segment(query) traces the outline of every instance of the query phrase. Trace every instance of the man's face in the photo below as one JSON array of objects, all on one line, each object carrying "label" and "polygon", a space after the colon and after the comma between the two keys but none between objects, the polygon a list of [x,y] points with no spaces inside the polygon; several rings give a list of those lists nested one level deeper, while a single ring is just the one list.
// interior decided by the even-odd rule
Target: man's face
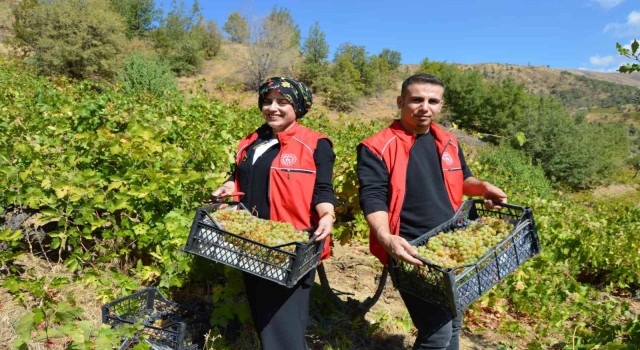
[{"label": "man's face", "polygon": [[401,114],[401,122],[406,129],[412,132],[419,134],[426,133],[429,129],[432,122],[440,113],[443,105],[443,99],[444,89],[442,86],[430,84],[415,83],[408,86],[404,96],[397,97],[397,104]]}]

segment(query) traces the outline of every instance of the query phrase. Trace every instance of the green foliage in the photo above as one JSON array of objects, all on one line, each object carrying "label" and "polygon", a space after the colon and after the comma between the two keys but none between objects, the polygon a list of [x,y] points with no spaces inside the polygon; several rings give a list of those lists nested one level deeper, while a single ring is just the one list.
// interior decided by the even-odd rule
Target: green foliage
[{"label": "green foliage", "polygon": [[15,45],[30,53],[30,62],[46,75],[55,75],[62,74],[74,78],[113,78],[118,69],[126,39],[124,35],[125,26],[121,17],[110,9],[107,2],[96,0],[53,0],[44,2],[32,1],[24,1],[15,9],[14,16]]},{"label": "green foliage", "polygon": [[83,320],[83,310],[72,294],[62,295],[63,288],[75,282],[63,277],[45,278],[39,278],[31,277],[32,271],[27,271],[27,277],[19,277],[15,275],[8,276],[2,284],[14,297],[14,298],[29,310],[19,318],[16,327],[17,336],[12,345],[16,349],[26,349],[31,340],[42,341],[46,344],[53,339],[70,339],[76,349],[89,349],[97,347],[113,348],[119,345],[122,337],[132,336],[135,331],[135,327],[123,327],[114,332],[107,326],[94,326],[91,322]]},{"label": "green foliage", "polygon": [[[31,339],[42,341],[59,337],[67,340],[69,348],[113,348],[122,335],[132,334],[140,324],[124,331],[89,325],[72,296],[59,297],[64,285],[82,283],[97,290],[103,303],[150,284],[172,290],[206,280],[212,291],[216,311],[212,314],[214,348],[233,348],[234,339],[256,345],[254,334],[243,330],[231,335],[225,333],[237,323],[248,325],[250,317],[242,295],[241,275],[235,270],[203,262],[180,252],[185,243],[194,212],[227,177],[237,141],[263,121],[254,109],[241,109],[211,100],[197,93],[188,99],[173,95],[162,96],[130,94],[107,88],[100,94],[91,89],[92,82],[71,83],[64,79],[46,79],[29,72],[25,67],[0,60],[0,182],[4,184],[0,197],[0,207],[19,206],[38,210],[40,224],[47,224],[46,251],[53,251],[74,273],[73,277],[57,279],[35,278],[10,262],[16,255],[27,248],[20,246],[20,231],[0,231],[0,242],[9,248],[0,250],[4,288],[31,310],[18,322],[16,348],[25,348]],[[532,207],[543,252],[522,266],[476,303],[466,318],[480,317],[488,310],[492,316],[509,313],[496,328],[506,333],[533,332],[528,347],[534,349],[550,348],[560,342],[575,344],[575,348],[632,348],[640,343],[637,312],[626,302],[640,283],[637,231],[640,214],[636,201],[583,199],[577,202],[552,191],[534,157],[520,154],[505,143],[497,149],[482,150],[469,162],[476,175],[506,188],[511,203]],[[336,155],[334,184],[338,200],[335,236],[341,242],[366,241],[369,230],[359,209],[355,147],[361,140],[386,126],[389,121],[363,121],[341,117],[332,122],[314,109],[301,122],[331,137]],[[563,146],[577,152],[570,142],[591,147],[586,135],[599,140],[595,150],[610,158],[607,135],[621,137],[620,132],[548,112],[556,111],[558,101],[538,100],[537,111],[527,110],[532,124],[541,122],[559,129],[547,138],[534,139],[538,131],[515,126],[527,136],[506,139],[525,149],[559,141],[552,150],[560,153]],[[334,315],[328,308],[316,307],[321,324],[317,334],[330,339],[331,346],[341,347],[353,344],[345,332],[373,332],[357,320],[348,320],[343,327],[330,328]],[[404,333],[411,331],[407,316],[394,324]],[[596,153],[590,153],[587,162],[599,162]],[[313,302],[322,305],[327,300],[315,295]],[[382,323],[386,317],[378,315],[375,319]],[[625,146],[616,142],[619,153]]]},{"label": "green foliage", "polygon": [[566,81],[575,81],[567,87],[563,85],[552,87],[550,94],[560,100],[566,107],[575,109],[582,108],[592,108],[599,107],[603,108],[621,106],[621,105],[637,103],[638,89],[634,87],[593,79],[583,76],[576,75],[570,72],[562,71],[561,74],[562,79]]},{"label": "green foliage", "polygon": [[498,288],[492,290],[486,298],[494,301],[504,297],[510,300],[512,311],[536,320],[546,320],[530,324],[540,338],[529,345],[540,349],[562,340],[575,343],[581,348],[623,348],[620,344],[639,345],[637,325],[638,316],[629,310],[629,304],[622,298],[603,293],[602,289],[624,290],[631,281],[638,281],[638,274],[634,272],[638,263],[633,252],[639,248],[634,237],[637,228],[633,218],[639,213],[636,205],[626,206],[604,201],[588,207],[559,196],[556,200],[531,199],[527,202],[533,209],[542,247],[542,254],[522,266]]},{"label": "green foliage", "polygon": [[[629,48],[625,48],[620,44],[616,42],[616,48],[620,55],[633,59],[640,62],[640,53],[639,49],[640,47],[640,43],[635,38]],[[636,63],[628,63],[619,67],[618,71],[622,73],[630,73],[640,71],[640,64]]]},{"label": "green foliage", "polygon": [[317,81],[316,84],[320,90],[325,92],[327,97],[328,105],[332,108],[339,111],[350,111],[354,109],[358,101],[363,95],[362,91],[363,85],[360,81],[360,73],[349,59],[343,56],[339,58],[332,68],[330,77]]},{"label": "green foliage", "polygon": [[580,118],[573,118],[564,108],[560,102],[550,97],[534,95],[526,92],[523,85],[508,79],[496,82],[485,82],[480,72],[475,70],[462,70],[451,64],[430,61],[426,58],[420,65],[419,71],[433,74],[441,78],[445,84],[445,117],[462,127],[477,132],[487,140],[496,143],[502,140],[509,142],[512,146],[522,150],[545,169],[547,176],[558,186],[567,186],[573,189],[590,187],[604,182],[622,164],[630,149],[629,138],[620,127],[580,122]]},{"label": "green foliage", "polygon": [[222,42],[222,35],[219,30],[215,21],[211,20],[206,21],[202,21],[194,28],[195,36],[201,38],[202,47],[204,54],[205,59],[211,59],[216,56],[217,56],[220,51]]},{"label": "green foliage", "polygon": [[505,144],[501,144],[498,148],[489,147],[481,149],[473,160],[470,159],[470,166],[475,176],[479,178],[494,184],[506,192],[510,201],[516,203],[524,203],[530,198],[544,198],[548,199],[553,198],[552,187],[542,168],[533,164],[531,160],[521,152],[512,148]]},{"label": "green foliage", "polygon": [[146,56],[139,54],[133,54],[125,60],[123,71],[121,75],[122,86],[124,91],[135,93],[139,93],[146,92],[159,97],[165,94],[177,92],[177,85],[176,80],[169,66],[159,58],[154,56]]},{"label": "green foliage", "polygon": [[326,60],[329,53],[329,47],[326,41],[324,32],[321,31],[318,21],[311,28],[302,48],[303,60],[302,64],[300,66],[300,71],[299,78],[313,88],[316,81],[327,77],[329,73],[329,64]]},{"label": "green foliage", "polygon": [[536,109],[530,109],[527,113],[527,118],[519,121],[523,124],[519,127],[526,135],[526,141],[521,148],[531,155],[542,166],[551,180],[575,189],[588,187],[605,182],[624,161],[630,149],[630,143],[625,131],[618,126],[600,124],[582,123],[576,124],[568,114],[558,107],[558,103],[550,99],[540,98]]},{"label": "green foliage", "polygon": [[321,30],[318,22],[315,22],[313,26],[310,28],[308,37],[305,40],[302,50],[305,62],[316,63],[324,62],[327,58],[329,53],[329,47],[325,37],[325,33]]},{"label": "green foliage", "polygon": [[[346,42],[338,48],[334,56],[334,63],[330,70],[329,76],[325,77],[321,76],[314,81],[316,89],[327,94],[330,107],[339,111],[350,111],[355,108],[361,97],[373,95],[386,89],[392,85],[393,62],[379,56],[368,56],[364,46],[357,46]],[[394,56],[390,52],[388,56]]]},{"label": "green foliage", "polygon": [[401,63],[402,59],[401,53],[397,51],[391,50],[387,48],[384,48],[378,56],[380,58],[386,61],[389,66],[390,70],[394,70],[398,69]]},{"label": "green foliage", "polygon": [[160,26],[155,30],[151,34],[155,49],[159,56],[168,62],[174,72],[179,76],[193,75],[201,69],[205,59],[215,56],[220,51],[221,35],[214,21],[206,22],[202,16],[198,4],[194,2],[191,10],[187,12],[182,2],[179,4],[174,0],[170,11],[161,21]]},{"label": "green foliage", "polygon": [[237,12],[232,12],[229,16],[222,29],[229,35],[231,42],[242,43],[248,43],[250,34],[249,27],[247,20],[243,17]]},{"label": "green foliage", "polygon": [[160,12],[155,6],[154,0],[109,0],[110,6],[124,18],[126,25],[126,34],[128,38],[142,36],[151,30],[153,22],[158,19]]}]

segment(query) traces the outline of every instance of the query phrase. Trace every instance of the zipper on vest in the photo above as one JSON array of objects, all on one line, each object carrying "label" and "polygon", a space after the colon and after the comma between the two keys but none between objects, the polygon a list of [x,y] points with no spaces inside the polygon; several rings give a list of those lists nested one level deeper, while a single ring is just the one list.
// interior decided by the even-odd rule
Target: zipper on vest
[{"label": "zipper on vest", "polygon": [[297,173],[314,174],[315,172],[316,171],[301,169],[282,168],[278,168],[278,170],[287,172],[287,178],[290,179],[290,175],[292,172]]},{"label": "zipper on vest", "polygon": [[451,171],[449,172],[454,171],[459,171],[463,169],[460,167],[458,168],[443,169],[446,171]]},{"label": "zipper on vest", "polygon": [[447,148],[451,143],[451,139],[449,139],[443,148],[441,153],[440,154],[440,159],[442,159],[442,157]]}]

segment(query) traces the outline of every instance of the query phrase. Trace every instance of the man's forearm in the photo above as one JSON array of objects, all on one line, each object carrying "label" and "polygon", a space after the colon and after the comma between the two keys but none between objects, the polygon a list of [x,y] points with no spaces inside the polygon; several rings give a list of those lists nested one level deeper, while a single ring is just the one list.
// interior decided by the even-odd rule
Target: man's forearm
[{"label": "man's forearm", "polygon": [[469,177],[464,180],[463,187],[463,194],[469,196],[482,196],[485,190],[485,182],[478,179],[474,177]]},{"label": "man's forearm", "polygon": [[501,189],[490,183],[485,181],[482,181],[474,177],[470,177],[465,179],[463,185],[463,194],[469,196],[482,196],[485,200],[486,203],[489,203],[486,201],[503,202],[507,202],[507,195]]},{"label": "man's forearm", "polygon": [[384,242],[391,234],[389,226],[388,217],[388,213],[384,211],[377,211],[366,215],[365,218],[371,229],[373,233],[379,242]]}]

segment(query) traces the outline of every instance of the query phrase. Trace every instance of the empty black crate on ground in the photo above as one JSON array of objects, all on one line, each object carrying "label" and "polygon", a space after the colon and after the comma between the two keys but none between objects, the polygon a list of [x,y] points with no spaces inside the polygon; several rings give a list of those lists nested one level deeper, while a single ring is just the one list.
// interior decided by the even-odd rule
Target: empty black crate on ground
[{"label": "empty black crate on ground", "polygon": [[204,341],[204,337],[210,327],[210,317],[211,309],[210,305],[195,307],[188,307],[168,300],[155,288],[147,288],[102,306],[102,322],[113,327],[124,324],[134,324],[141,321],[144,328],[137,333],[133,339],[127,339],[122,345],[121,349],[127,349],[138,342],[145,342],[150,344],[152,349],[194,350],[200,348]]},{"label": "empty black crate on ground", "polygon": [[473,220],[483,217],[496,217],[507,220],[515,226],[509,235],[473,264],[451,268],[444,268],[431,264],[421,267],[389,258],[389,271],[395,287],[433,304],[448,308],[452,313],[464,311],[468,306],[530,258],[540,252],[540,245],[531,208],[509,204],[502,204],[503,210],[484,208],[483,200],[467,200],[461,206],[453,217],[448,221],[409,243],[417,247],[427,244],[428,239],[442,232],[447,233],[463,227],[464,220]]},{"label": "empty black crate on ground", "polygon": [[[269,246],[231,232],[222,229],[212,218],[209,214],[219,209],[221,205],[215,205],[210,207],[198,208],[184,251],[227,265],[288,287],[292,287],[307,273],[318,265],[325,241],[293,242],[277,246]],[[288,246],[294,246],[294,252],[290,252],[283,249]],[[247,210],[243,207],[238,206],[238,210]],[[238,205],[234,201],[233,205]]]}]

